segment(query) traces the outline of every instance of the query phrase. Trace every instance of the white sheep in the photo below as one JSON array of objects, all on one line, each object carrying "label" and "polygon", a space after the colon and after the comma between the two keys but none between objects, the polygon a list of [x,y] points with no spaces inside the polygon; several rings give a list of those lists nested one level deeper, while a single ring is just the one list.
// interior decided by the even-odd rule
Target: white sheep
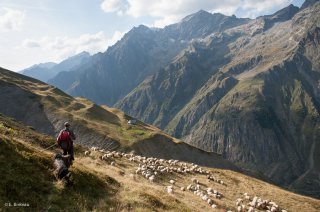
[{"label": "white sheep", "polygon": [[152,182],[154,182],[155,176],[153,175],[149,177],[149,181]]},{"label": "white sheep", "polygon": [[272,206],[270,211],[272,212],[276,212],[277,210],[277,208],[273,206]]},{"label": "white sheep", "polygon": [[246,193],[244,195],[246,200],[250,200],[251,199],[249,195]]},{"label": "white sheep", "polygon": [[170,180],[170,183],[174,185],[175,183],[175,181],[174,180]]},{"label": "white sheep", "polygon": [[236,200],[236,206],[241,206],[242,202],[243,204],[243,199],[239,198]]},{"label": "white sheep", "polygon": [[91,147],[92,152],[93,151],[97,151],[98,149],[98,147]]},{"label": "white sheep", "polygon": [[237,209],[238,212],[242,212],[242,207],[240,206],[238,206]]},{"label": "white sheep", "polygon": [[171,194],[172,192],[173,194],[173,187],[172,186],[168,186],[167,188],[167,192]]},{"label": "white sheep", "polygon": [[205,201],[209,200],[208,199],[208,196],[207,195],[203,195],[202,199]]},{"label": "white sheep", "polygon": [[255,209],[251,206],[250,208],[249,206],[248,212],[253,212],[254,210]]},{"label": "white sheep", "polygon": [[190,184],[187,186],[187,190],[193,190],[193,188],[192,184]]},{"label": "white sheep", "polygon": [[249,203],[252,207],[256,207],[258,198],[259,197],[255,196],[252,201],[252,202]]}]

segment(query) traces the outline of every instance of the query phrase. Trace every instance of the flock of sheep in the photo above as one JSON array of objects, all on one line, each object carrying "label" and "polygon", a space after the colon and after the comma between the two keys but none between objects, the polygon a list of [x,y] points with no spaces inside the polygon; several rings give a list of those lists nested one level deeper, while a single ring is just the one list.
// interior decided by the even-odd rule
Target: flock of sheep
[{"label": "flock of sheep", "polygon": [[[252,198],[246,193],[244,193],[244,199],[240,198],[239,198],[236,200],[237,210],[238,211],[240,212],[245,211],[251,212],[255,211],[255,209],[271,212],[278,212],[276,211],[286,212],[286,210],[281,210],[278,205],[274,202],[269,200],[263,200],[262,198],[255,196]],[[245,202],[245,200],[249,201],[248,206],[249,207],[246,207]]]},{"label": "flock of sheep", "polygon": [[199,184],[199,180],[198,180],[195,178],[193,178],[192,181],[193,184],[189,184],[187,188],[187,190],[191,191],[192,192],[196,195],[200,197],[203,201],[207,202],[212,208],[217,208],[217,206],[212,198],[220,199],[223,197],[222,193],[218,192],[218,191],[211,188],[201,188],[203,187]]},{"label": "flock of sheep", "polygon": [[[157,181],[162,175],[170,173],[183,174],[200,174],[207,175],[208,182],[212,181],[220,184],[225,185],[223,181],[211,175],[209,171],[204,169],[193,163],[190,164],[176,160],[168,160],[142,156],[114,151],[106,151],[102,149],[99,150],[97,147],[92,147],[90,151],[99,151],[104,153],[101,157],[102,160],[112,160],[118,158],[125,158],[130,161],[138,164],[135,174],[142,176],[152,183]],[[243,199],[239,197],[236,201],[236,211],[241,212],[247,211],[250,212],[258,211],[277,212],[286,212],[286,210],[281,210],[275,202],[268,200],[263,200],[256,196],[252,198],[245,192]],[[193,178],[192,183],[185,187],[180,187],[180,191],[189,191],[200,198],[213,208],[218,208],[213,199],[219,199],[223,198],[223,194],[212,188],[206,187],[195,178]],[[175,192],[176,184],[175,180],[169,180],[170,185],[166,186],[166,190],[169,194],[173,194]],[[88,156],[92,153],[86,150],[84,155]],[[110,164],[114,166],[116,162],[112,161]],[[129,175],[134,177],[134,174]],[[245,201],[248,201],[247,205]]]}]

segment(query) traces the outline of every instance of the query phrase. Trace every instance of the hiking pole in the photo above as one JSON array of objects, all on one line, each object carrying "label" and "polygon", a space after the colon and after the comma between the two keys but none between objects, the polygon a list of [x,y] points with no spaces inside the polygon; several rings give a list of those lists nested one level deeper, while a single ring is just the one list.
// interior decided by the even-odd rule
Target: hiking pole
[{"label": "hiking pole", "polygon": [[47,150],[51,148],[56,145],[56,143],[42,150],[41,151]]}]

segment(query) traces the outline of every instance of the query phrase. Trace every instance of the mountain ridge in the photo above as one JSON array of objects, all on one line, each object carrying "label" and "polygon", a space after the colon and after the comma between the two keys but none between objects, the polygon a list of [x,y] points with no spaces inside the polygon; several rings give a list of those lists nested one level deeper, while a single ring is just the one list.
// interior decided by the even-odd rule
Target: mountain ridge
[{"label": "mountain ridge", "polygon": [[24,75],[38,79],[44,82],[46,82],[53,78],[61,72],[65,72],[70,71],[70,70],[75,68],[86,60],[90,55],[88,52],[84,51],[76,55],[70,57],[64,60],[59,63],[47,62],[49,63],[43,63],[37,64],[23,70],[19,71],[19,73],[24,74]]},{"label": "mountain ridge", "polygon": [[[199,58],[183,58],[184,64],[193,63],[195,75],[187,77],[188,65],[181,65],[175,70],[173,63],[167,66],[166,77],[157,80],[156,75],[165,72],[161,71],[140,85],[116,105],[131,115],[153,124],[180,138],[184,141],[202,149],[219,153],[229,160],[244,168],[259,170],[275,182],[281,185],[293,188],[296,180],[300,179],[299,185],[294,189],[317,196],[317,180],[312,180],[318,171],[313,169],[309,170],[308,156],[314,154],[309,148],[315,144],[315,152],[320,151],[317,142],[319,119],[319,94],[317,83],[319,68],[319,63],[317,59],[319,54],[319,3],[311,6],[299,11],[291,6],[270,16],[259,18],[239,27],[232,28],[221,33],[216,33],[195,44],[206,48],[194,49],[193,54]],[[198,76],[202,76],[200,70],[208,70],[212,65],[203,62],[207,57],[210,62],[218,58],[214,52],[220,52],[225,60],[220,67],[216,67],[216,71],[211,72],[211,77],[204,76],[205,81],[199,88],[189,91],[184,95],[187,102],[173,101],[194,85],[193,80]],[[227,51],[217,50],[211,50],[207,44],[213,42],[213,46],[217,48],[220,41]],[[184,86],[176,91],[180,79],[184,79]],[[310,172],[314,173],[303,180],[299,177]],[[172,88],[164,87],[170,82],[174,84]],[[201,64],[206,64],[203,68],[199,68]],[[273,20],[268,24],[265,20]],[[281,174],[284,169],[287,174]]]},{"label": "mountain ridge", "polygon": [[[192,15],[189,19],[176,24],[169,25],[163,29],[151,29],[142,25],[134,28],[124,35],[124,37],[114,45],[109,47],[107,51],[101,54],[94,56],[91,63],[86,64],[83,68],[68,74],[73,76],[67,77],[70,81],[68,85],[63,81],[63,77],[54,79],[50,83],[61,88],[71,95],[80,96],[84,96],[100,104],[114,105],[118,101],[126,95],[146,78],[171,62],[184,49],[196,38],[203,38],[213,32],[221,31],[221,30],[246,23],[249,19],[239,19],[234,17],[218,14],[204,13],[210,18],[211,22],[204,22],[207,24],[202,27],[198,24],[202,19],[202,11]],[[102,92],[99,90],[108,90],[108,92]]]}]

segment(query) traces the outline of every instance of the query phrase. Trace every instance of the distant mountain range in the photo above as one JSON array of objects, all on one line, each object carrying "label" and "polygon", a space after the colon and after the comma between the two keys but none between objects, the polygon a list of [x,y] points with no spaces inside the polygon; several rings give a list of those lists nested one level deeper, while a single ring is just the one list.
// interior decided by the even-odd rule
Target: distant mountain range
[{"label": "distant mountain range", "polygon": [[290,188],[298,192],[320,197],[320,159],[320,47],[320,4],[318,0],[308,0],[299,8],[291,5],[271,15],[262,16],[255,19],[241,19],[234,16],[227,16],[220,14],[212,14],[202,10],[185,18],[180,22],[161,29],[149,28],[142,25],[131,30],[119,41],[105,52],[91,56],[86,62],[69,72],[61,72],[48,82],[75,96],[83,96],[98,103],[118,107],[132,116],[154,125],[196,147],[206,151],[220,153],[225,158],[242,167],[267,177],[277,184]]},{"label": "distant mountain range", "polygon": [[58,64],[51,62],[34,65],[26,69],[20,71],[21,74],[38,79],[44,82],[46,82],[61,72],[66,72],[71,70],[75,68],[81,64],[81,63],[85,63],[86,61],[90,56],[91,55],[87,52],[82,52],[65,60]]},{"label": "distant mountain range", "polygon": [[197,13],[184,18],[180,23],[168,26],[163,29],[148,28],[148,27],[141,25],[132,29],[118,42],[113,46],[109,48],[106,52],[97,54],[92,57],[90,62],[75,70],[66,74],[62,73],[49,82],[75,96],[85,96],[94,101],[100,104],[104,104],[113,105],[124,97],[142,82],[148,76],[159,71],[162,68],[169,64],[183,49],[187,48],[190,43],[193,39],[204,38],[213,32],[217,32],[248,22],[248,19],[238,19],[234,16],[230,17],[219,14],[211,14],[202,10]]}]

